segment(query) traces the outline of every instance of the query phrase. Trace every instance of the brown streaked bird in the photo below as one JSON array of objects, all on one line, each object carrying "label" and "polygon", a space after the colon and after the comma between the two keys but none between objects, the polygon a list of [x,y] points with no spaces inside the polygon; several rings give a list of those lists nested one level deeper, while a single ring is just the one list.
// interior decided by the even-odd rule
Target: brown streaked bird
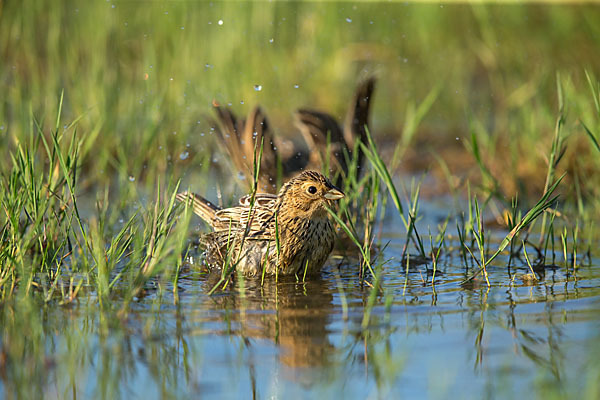
[{"label": "brown streaked bird", "polygon": [[[259,190],[274,194],[278,173],[278,165],[281,165],[281,172],[284,178],[288,178],[304,170],[322,170],[324,165],[329,164],[332,176],[336,178],[335,182],[339,186],[348,173],[346,154],[351,157],[357,139],[366,144],[366,132],[365,127],[368,123],[371,100],[375,84],[375,78],[370,78],[363,81],[358,85],[347,113],[343,129],[334,117],[324,112],[307,108],[298,110],[295,114],[295,123],[301,132],[308,149],[303,149],[291,143],[274,136],[264,113],[259,107],[252,109],[246,119],[236,117],[230,110],[215,106],[217,118],[212,124],[216,131],[222,148],[228,155],[235,169],[247,177],[252,177],[254,160],[262,139],[263,143],[263,153],[260,165]],[[363,160],[362,151],[358,153],[359,173]],[[250,187],[251,179],[245,179]]]},{"label": "brown streaked bird", "polygon": [[[201,241],[206,249],[206,262],[210,269],[220,269],[227,261],[228,248],[231,253],[230,263],[245,275],[250,276],[261,275],[264,269],[267,275],[289,275],[300,274],[313,275],[319,272],[333,249],[335,237],[335,231],[325,206],[332,207],[335,200],[344,197],[344,193],[336,187],[321,173],[313,171],[305,171],[283,185],[277,195],[257,192],[252,209],[250,194],[241,198],[238,206],[222,209],[198,195],[186,193],[177,194],[177,199],[182,202],[191,201],[194,212],[213,227],[213,232],[203,235]],[[279,252],[277,248],[276,230],[279,234]]]}]

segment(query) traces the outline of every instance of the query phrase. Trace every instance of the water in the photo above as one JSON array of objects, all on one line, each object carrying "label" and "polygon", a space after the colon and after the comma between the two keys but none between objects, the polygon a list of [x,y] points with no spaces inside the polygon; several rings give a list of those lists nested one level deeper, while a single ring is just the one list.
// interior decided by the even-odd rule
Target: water
[{"label": "water", "polygon": [[[592,266],[582,265],[574,275],[558,262],[537,285],[528,285],[519,278],[528,272],[520,260],[509,270],[501,259],[490,268],[491,289],[480,278],[463,285],[467,272],[458,251],[442,255],[433,287],[431,270],[424,265],[411,267],[407,275],[400,259],[404,239],[396,230],[399,225],[393,218],[382,227],[382,243],[390,242],[383,253],[386,262],[381,292],[372,311],[368,329],[361,328],[371,288],[361,284],[354,254],[333,256],[321,277],[304,283],[295,279],[267,280],[263,285],[251,279],[211,296],[207,294],[216,281],[190,263],[183,269],[178,285],[178,303],[169,282],[153,282],[130,306],[130,313],[121,314],[122,300],[102,309],[93,294],[81,294],[76,302],[66,306],[7,304],[1,310],[3,321],[13,321],[2,330],[2,350],[0,354],[0,393],[43,394],[52,398],[153,398],[176,397],[261,398],[370,397],[393,398],[455,398],[512,397],[527,391],[585,394],[592,382],[588,375],[597,373],[600,293],[600,270],[596,259]],[[22,352],[22,365],[11,365],[12,352]],[[429,207],[425,223],[435,221],[436,209]]]},{"label": "water", "polygon": [[[244,116],[256,104],[263,106],[277,134],[295,135],[291,114],[299,108],[314,107],[333,114],[342,122],[352,88],[363,78],[374,74],[378,80],[371,122],[380,150],[391,153],[400,139],[408,148],[401,164],[411,171],[431,169],[438,162],[424,159],[431,146],[457,174],[456,181],[476,176],[462,145],[448,146],[476,131],[486,166],[497,166],[526,185],[543,185],[546,174],[543,153],[549,149],[557,115],[556,72],[565,80],[568,146],[584,150],[579,119],[593,128],[595,114],[584,69],[597,64],[597,9],[590,5],[438,6],[391,2],[352,5],[342,2],[166,2],[119,2],[115,5],[37,6],[25,13],[17,3],[4,2],[2,84],[5,104],[0,115],[0,132],[9,132],[6,144],[35,142],[19,134],[31,131],[29,115],[48,133],[55,128],[57,114],[52,105],[62,90],[66,97],[61,121],[77,121],[78,137],[93,137],[82,146],[79,196],[91,196],[84,226],[97,214],[96,205],[110,171],[127,171],[121,180],[129,193],[182,177],[186,187],[227,203],[230,193],[209,182],[206,170],[188,171],[188,165],[226,164],[222,153],[211,151],[213,130],[206,118],[219,103]],[[50,283],[47,272],[32,278],[22,271],[14,295],[0,304],[0,398],[126,398],[136,399],[175,398],[496,398],[537,397],[600,398],[600,259],[595,248],[591,260],[579,257],[577,271],[565,266],[560,253],[537,284],[522,280],[529,271],[524,262],[500,256],[489,268],[491,288],[480,277],[464,283],[477,267],[464,261],[449,236],[433,281],[431,265],[412,266],[407,273],[401,259],[405,231],[391,207],[381,228],[382,292],[376,297],[367,328],[362,328],[372,289],[359,280],[356,253],[332,256],[321,277],[304,283],[291,279],[236,282],[224,291],[208,296],[216,280],[198,269],[199,253],[181,272],[176,293],[170,278],[151,281],[131,304],[123,304],[134,275],[125,273],[108,300],[100,301],[87,274],[78,270],[73,282],[85,281],[73,303],[40,301]],[[446,203],[421,202],[418,228],[423,237],[446,219],[448,208]],[[594,164],[585,157],[569,162],[570,149],[560,167],[592,179]],[[126,202],[114,201],[108,213],[119,214],[117,232],[135,211],[118,209]],[[437,84],[441,88],[429,113],[416,117]],[[141,214],[154,200],[154,187],[136,200]],[[531,177],[526,167],[536,160],[544,166]],[[493,247],[506,232],[489,229]],[[435,175],[428,172],[422,194]],[[456,236],[452,218],[447,231]],[[523,157],[523,163],[507,162],[514,157]],[[6,279],[0,266],[0,289]],[[405,133],[413,127],[416,141]],[[467,184],[458,188],[466,196]]]}]

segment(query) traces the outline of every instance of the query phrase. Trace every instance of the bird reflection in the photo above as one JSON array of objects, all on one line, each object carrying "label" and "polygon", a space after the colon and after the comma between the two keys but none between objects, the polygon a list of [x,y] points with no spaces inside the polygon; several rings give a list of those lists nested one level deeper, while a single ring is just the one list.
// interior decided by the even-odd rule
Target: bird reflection
[{"label": "bird reflection", "polygon": [[[328,356],[333,353],[334,347],[328,338],[327,324],[333,311],[333,291],[337,289],[322,278],[313,278],[306,282],[297,281],[295,277],[279,277],[278,283],[274,278],[265,279],[262,285],[260,280],[248,280],[236,282],[231,295],[207,298],[205,306],[216,310],[235,311],[230,319],[240,329],[234,333],[246,339],[270,339],[280,346],[280,363],[290,367],[303,367],[324,366],[329,363]],[[211,287],[219,278],[215,276],[211,276],[206,283]]]}]

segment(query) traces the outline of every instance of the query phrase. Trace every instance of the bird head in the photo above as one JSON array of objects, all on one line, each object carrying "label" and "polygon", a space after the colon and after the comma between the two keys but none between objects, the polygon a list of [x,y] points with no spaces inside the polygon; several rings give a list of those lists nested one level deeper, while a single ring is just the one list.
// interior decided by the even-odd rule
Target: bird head
[{"label": "bird head", "polygon": [[343,192],[332,184],[323,174],[315,171],[305,171],[300,174],[286,183],[281,189],[278,195],[282,206],[289,207],[299,212],[311,213],[320,212],[326,213],[324,206],[326,205],[329,207],[333,206],[333,202],[340,199],[345,196]]}]

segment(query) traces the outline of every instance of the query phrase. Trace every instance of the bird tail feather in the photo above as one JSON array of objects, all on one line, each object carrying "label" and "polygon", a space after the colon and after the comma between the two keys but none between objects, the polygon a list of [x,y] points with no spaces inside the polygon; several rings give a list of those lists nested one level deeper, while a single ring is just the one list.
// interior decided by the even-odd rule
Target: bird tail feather
[{"label": "bird tail feather", "polygon": [[194,213],[211,225],[214,219],[216,212],[221,209],[207,200],[201,196],[193,193],[185,192],[183,193],[179,193],[176,195],[176,199],[181,202],[190,202]]}]

